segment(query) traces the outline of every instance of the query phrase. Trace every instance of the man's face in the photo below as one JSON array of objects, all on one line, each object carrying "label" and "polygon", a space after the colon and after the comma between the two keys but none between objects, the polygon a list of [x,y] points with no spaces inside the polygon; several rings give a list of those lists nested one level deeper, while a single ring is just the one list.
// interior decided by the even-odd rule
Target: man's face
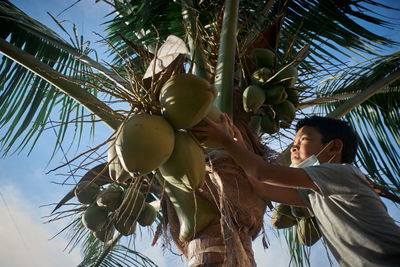
[{"label": "man's face", "polygon": [[322,136],[316,128],[309,126],[305,126],[300,128],[295,137],[293,145],[291,149],[291,161],[293,165],[297,165],[314,154],[316,154],[321,151],[324,147],[324,145],[321,140],[322,140]]}]

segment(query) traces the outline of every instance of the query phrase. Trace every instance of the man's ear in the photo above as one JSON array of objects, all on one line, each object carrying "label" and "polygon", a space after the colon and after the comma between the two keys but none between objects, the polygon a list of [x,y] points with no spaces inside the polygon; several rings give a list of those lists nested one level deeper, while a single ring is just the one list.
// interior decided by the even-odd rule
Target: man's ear
[{"label": "man's ear", "polygon": [[328,152],[331,157],[335,156],[336,159],[338,159],[338,157],[342,158],[343,144],[342,140],[341,140],[337,138],[332,140],[332,143],[330,147]]}]

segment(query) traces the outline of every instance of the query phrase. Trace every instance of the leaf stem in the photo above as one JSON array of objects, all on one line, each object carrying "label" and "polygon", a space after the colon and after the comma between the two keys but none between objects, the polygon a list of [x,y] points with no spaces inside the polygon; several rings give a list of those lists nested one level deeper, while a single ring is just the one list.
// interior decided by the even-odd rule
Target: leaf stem
[{"label": "leaf stem", "polygon": [[239,0],[226,0],[225,5],[219,51],[216,71],[215,84],[218,91],[218,95],[216,99],[216,106],[222,111],[228,114],[232,119],[233,111],[234,73],[234,68],[236,48],[236,35],[238,15],[239,5]]}]

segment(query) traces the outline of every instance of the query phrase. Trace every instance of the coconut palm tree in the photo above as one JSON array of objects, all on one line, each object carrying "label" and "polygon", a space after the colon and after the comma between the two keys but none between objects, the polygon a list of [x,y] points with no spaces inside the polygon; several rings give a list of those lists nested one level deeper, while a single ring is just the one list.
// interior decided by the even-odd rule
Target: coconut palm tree
[{"label": "coconut palm tree", "polygon": [[[79,129],[86,121],[104,123],[116,132],[130,117],[140,113],[161,114],[158,95],[165,82],[175,74],[190,72],[214,84],[219,93],[214,103],[216,107],[230,116],[243,134],[247,147],[271,162],[287,164],[287,149],[278,153],[268,147],[278,144],[282,147],[290,146],[290,139],[293,135],[293,117],[286,120],[289,110],[274,119],[272,128],[259,123],[265,115],[278,114],[276,106],[267,102],[254,111],[246,112],[243,108],[243,93],[248,86],[255,83],[254,77],[260,67],[252,53],[257,48],[267,48],[274,53],[269,82],[274,81],[286,68],[296,67],[299,73],[296,85],[292,84],[297,118],[315,112],[337,118],[346,117],[357,130],[362,141],[356,164],[364,169],[376,191],[384,197],[397,201],[400,188],[399,100],[400,53],[381,56],[381,51],[399,44],[360,26],[360,22],[386,27],[392,24],[374,13],[375,8],[397,11],[376,1],[330,0],[254,1],[227,0],[223,3],[212,1],[128,1],[122,0],[106,1],[115,11],[108,22],[107,35],[103,39],[109,46],[113,56],[112,63],[102,64],[90,57],[91,49],[76,36],[67,43],[53,31],[25,14],[9,2],[2,0],[0,12],[0,52],[4,55],[0,67],[1,96],[0,101],[1,127],[5,130],[1,137],[3,155],[13,150],[23,150],[30,144],[31,150],[53,116],[58,116],[59,121],[56,150],[60,148],[68,126],[72,124]],[[206,153],[206,172],[204,186],[190,193],[169,184],[156,169],[150,174],[129,178],[123,186],[144,188],[149,201],[160,200],[155,243],[161,232],[169,233],[176,246],[187,257],[189,266],[256,266],[252,251],[252,240],[262,232],[266,207],[274,208],[270,201],[259,198],[249,183],[244,172],[222,151],[210,148]],[[51,219],[71,218],[72,222],[65,227],[72,234],[71,247],[81,245],[84,249],[85,257],[81,265],[107,266],[117,264],[129,266],[133,264],[154,265],[148,258],[124,245],[122,236],[118,234],[106,243],[99,242],[81,223],[80,216],[88,206],[78,205],[57,211],[75,195],[72,190],[56,207]],[[78,166],[70,172],[88,171],[81,180],[90,180],[103,187],[116,182],[108,174],[109,163],[104,159],[109,143],[114,141],[112,136],[97,147],[81,154],[65,164]],[[289,228],[285,234],[291,248],[297,255],[294,259],[296,264],[302,264],[304,253],[293,229]],[[348,60],[353,54],[365,59],[364,64],[350,65]],[[190,234],[182,238],[180,231],[186,227],[191,228]]]}]

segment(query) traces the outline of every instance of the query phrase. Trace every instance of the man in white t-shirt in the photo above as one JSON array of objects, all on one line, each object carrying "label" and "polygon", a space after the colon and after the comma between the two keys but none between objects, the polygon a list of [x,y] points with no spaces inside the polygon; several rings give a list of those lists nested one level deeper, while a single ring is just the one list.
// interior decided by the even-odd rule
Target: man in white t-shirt
[{"label": "man in white t-shirt", "polygon": [[[221,124],[205,119],[209,125],[194,128],[193,132],[197,135],[206,137],[203,142],[207,140],[221,144],[234,160],[248,174],[249,180],[261,198],[294,206],[307,207],[315,217],[322,234],[326,241],[333,255],[342,266],[400,266],[400,229],[389,215],[383,203],[368,183],[361,171],[351,164],[354,160],[358,144],[356,135],[350,125],[346,122],[325,117],[313,116],[299,121],[296,128],[297,132],[291,151],[292,167],[281,166],[266,163],[262,158],[247,149],[238,130],[226,114],[223,114]],[[229,128],[233,128],[235,132],[235,139],[230,135]]]}]

